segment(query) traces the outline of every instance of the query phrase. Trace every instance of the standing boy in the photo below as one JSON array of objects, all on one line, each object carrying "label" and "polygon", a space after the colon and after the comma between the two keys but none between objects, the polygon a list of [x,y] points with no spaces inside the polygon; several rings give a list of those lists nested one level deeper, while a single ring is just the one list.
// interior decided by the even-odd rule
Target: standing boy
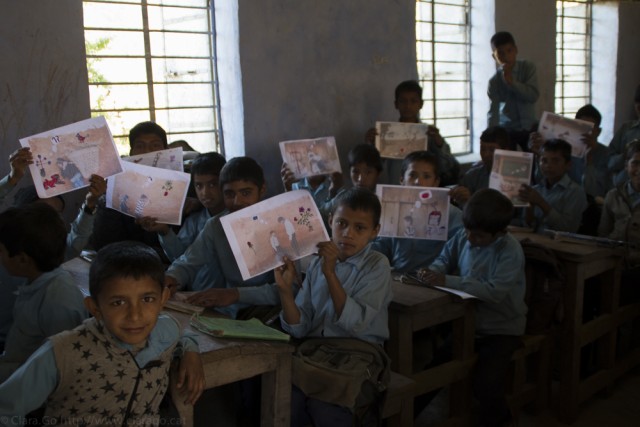
[{"label": "standing boy", "polygon": [[490,108],[488,114],[488,127],[500,125],[508,130],[513,150],[519,145],[522,151],[526,151],[529,132],[536,121],[535,105],[539,96],[537,81],[536,68],[532,62],[524,60],[517,60],[518,49],[512,35],[508,32],[498,32],[491,37],[492,54],[498,67],[495,75],[489,80],[488,93],[490,100]]},{"label": "standing boy", "polygon": [[433,285],[450,287],[466,292],[480,299],[476,307],[476,337],[475,346],[478,358],[473,377],[474,394],[480,403],[480,426],[505,426],[512,419],[505,397],[505,385],[511,357],[520,344],[520,337],[524,332],[526,321],[524,256],[520,243],[506,230],[513,215],[513,205],[507,197],[492,189],[484,189],[478,191],[470,198],[463,211],[464,230],[460,230],[445,246],[442,252],[430,267],[418,274],[423,280]]}]

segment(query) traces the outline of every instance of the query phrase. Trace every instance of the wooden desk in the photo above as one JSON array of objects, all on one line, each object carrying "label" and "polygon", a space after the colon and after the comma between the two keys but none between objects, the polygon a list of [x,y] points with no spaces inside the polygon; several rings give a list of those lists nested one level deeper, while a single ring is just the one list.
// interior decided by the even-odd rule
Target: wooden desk
[{"label": "wooden desk", "polygon": [[[392,361],[392,370],[416,380],[416,395],[421,395],[451,384],[450,401],[450,415],[453,424],[469,424],[471,401],[471,388],[470,375],[475,359],[474,351],[475,313],[473,300],[463,300],[439,290],[403,284],[397,281],[392,281],[393,299],[389,307],[389,317],[390,337],[387,347],[387,351]],[[453,329],[453,337],[452,360],[436,367],[414,373],[413,360],[413,332],[452,321]]]},{"label": "wooden desk", "polygon": [[[261,375],[262,382],[261,423],[262,427],[288,427],[290,423],[291,373],[291,361],[292,345],[265,341],[254,341],[219,339],[202,334],[192,329],[189,325],[190,315],[171,311],[168,313],[179,321],[184,330],[189,330],[199,335],[199,344],[207,389]],[[78,286],[85,292],[88,287],[88,275],[89,263],[79,258],[75,258],[63,264],[63,268],[72,274]],[[193,426],[193,407],[184,405],[180,399],[173,399],[185,426]],[[172,381],[172,396],[176,396]]]},{"label": "wooden desk", "polygon": [[[520,241],[526,238],[552,249],[565,267],[566,281],[564,295],[564,319],[560,331],[557,353],[560,359],[560,382],[558,406],[558,417],[562,422],[573,423],[577,417],[579,404],[598,391],[612,386],[614,380],[633,365],[615,360],[617,328],[628,317],[625,311],[618,308],[622,254],[615,250],[588,244],[581,244],[554,240],[547,236],[526,232],[516,231],[512,234]],[[585,281],[594,276],[601,276],[601,313],[597,318],[586,323],[582,321]],[[599,371],[582,381],[580,377],[581,348],[590,343],[595,343]]]}]

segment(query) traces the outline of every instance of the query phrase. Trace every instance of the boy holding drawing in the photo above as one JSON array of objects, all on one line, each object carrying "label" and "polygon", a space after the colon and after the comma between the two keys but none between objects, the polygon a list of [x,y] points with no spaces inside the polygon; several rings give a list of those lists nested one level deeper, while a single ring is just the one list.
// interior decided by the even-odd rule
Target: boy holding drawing
[{"label": "boy holding drawing", "polygon": [[476,307],[476,337],[475,346],[478,358],[473,377],[474,394],[479,401],[481,414],[480,425],[495,426],[506,425],[512,419],[505,397],[505,384],[511,356],[520,344],[520,337],[524,332],[526,320],[524,256],[520,243],[507,231],[514,209],[510,200],[495,189],[481,189],[468,200],[463,212],[464,228],[448,241],[438,258],[426,269],[419,273],[419,278],[432,285],[443,286],[464,291],[475,296],[480,300]]},{"label": "boy holding drawing", "polygon": [[181,338],[181,328],[175,320],[160,313],[169,295],[169,290],[163,287],[164,268],[156,253],[145,245],[133,242],[119,242],[107,246],[99,252],[90,269],[89,278],[90,297],[84,298],[85,305],[94,316],[76,328],[53,336],[43,344],[23,366],[0,387],[0,423],[22,425],[24,415],[46,403],[44,422],[57,419],[59,423],[73,425],[134,424],[155,425],[159,422],[157,410],[169,384],[169,368],[179,341],[181,346],[181,360],[178,372],[178,388],[185,393],[186,403],[194,404],[204,388],[204,375],[197,344],[192,337]]},{"label": "boy holding drawing", "polygon": [[[380,345],[389,337],[387,307],[391,300],[390,271],[388,262],[383,256],[372,249],[370,243],[377,235],[380,227],[381,204],[373,192],[355,188],[343,192],[336,197],[330,219],[332,230],[332,240],[318,243],[318,257],[312,261],[300,290],[295,296],[292,286],[297,279],[297,273],[293,262],[285,258],[285,264],[274,271],[282,308],[281,319],[283,329],[295,337],[352,337]],[[321,421],[332,420],[333,426],[350,426],[353,415],[348,408],[308,398],[298,389],[294,388],[292,399],[292,426],[301,426],[309,424],[324,425]]]}]

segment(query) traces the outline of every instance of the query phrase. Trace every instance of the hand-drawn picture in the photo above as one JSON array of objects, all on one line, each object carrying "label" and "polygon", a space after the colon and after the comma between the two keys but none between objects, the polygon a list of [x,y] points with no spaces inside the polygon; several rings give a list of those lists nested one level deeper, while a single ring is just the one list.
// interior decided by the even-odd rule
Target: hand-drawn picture
[{"label": "hand-drawn picture", "polygon": [[285,141],[279,143],[281,153],[283,160],[294,174],[296,179],[301,179],[305,177],[328,174],[335,172],[341,172],[341,168],[336,145],[334,137],[325,137],[321,138],[301,140]]},{"label": "hand-drawn picture", "polygon": [[222,217],[221,222],[244,280],[248,279],[281,265],[283,257],[295,260],[316,252],[318,242],[330,240],[323,221],[310,193],[306,189],[284,193]]},{"label": "hand-drawn picture", "polygon": [[375,147],[379,150],[381,157],[389,158],[402,159],[408,154],[415,151],[427,150],[428,146],[427,131],[427,125],[419,123],[378,122],[376,122],[376,127],[377,135],[375,141]]},{"label": "hand-drawn picture", "polygon": [[71,124],[35,135],[20,139],[20,144],[24,147],[30,147],[35,162],[29,166],[39,198],[46,198],[65,193],[81,188],[89,186],[89,179],[92,174],[96,174],[106,178],[122,172],[119,156],[109,128],[104,117],[96,117]]},{"label": "hand-drawn picture", "polygon": [[183,172],[184,171],[183,160],[183,151],[181,146],[177,148],[175,148],[158,151],[123,158],[122,160],[142,165]]},{"label": "hand-drawn picture", "polygon": [[190,181],[190,175],[186,173],[128,162],[122,162],[124,172],[108,180],[107,184],[106,203],[107,207],[137,218],[147,216],[156,217],[158,222],[162,223],[180,225],[182,211]]},{"label": "hand-drawn picture", "polygon": [[538,127],[538,131],[542,136],[546,140],[555,138],[564,140],[572,145],[572,156],[577,157],[584,157],[587,148],[585,144],[582,140],[584,134],[592,132],[594,124],[590,122],[582,120],[566,118],[556,114],[544,111]]},{"label": "hand-drawn picture", "polygon": [[489,181],[489,188],[496,189],[509,198],[515,207],[528,206],[528,203],[523,201],[518,198],[519,189],[522,184],[530,185],[533,163],[533,153],[515,151],[501,150],[497,149],[494,153],[494,158]]},{"label": "hand-drawn picture", "polygon": [[376,193],[381,202],[382,208],[380,236],[447,241],[449,210],[449,189],[384,185],[377,185]]}]

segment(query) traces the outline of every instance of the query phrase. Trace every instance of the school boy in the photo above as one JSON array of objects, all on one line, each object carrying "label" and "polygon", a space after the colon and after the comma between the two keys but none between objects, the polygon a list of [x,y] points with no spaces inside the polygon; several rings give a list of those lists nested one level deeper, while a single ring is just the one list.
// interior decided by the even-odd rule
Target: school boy
[{"label": "school boy", "polygon": [[[391,300],[390,269],[386,258],[372,249],[370,243],[378,235],[381,205],[374,193],[358,188],[345,191],[336,197],[330,220],[332,231],[332,240],[318,243],[318,257],[312,261],[297,296],[293,293],[293,285],[297,275],[294,263],[285,258],[285,264],[274,271],[282,308],[281,319],[283,329],[296,338],[311,337],[351,337],[381,345],[389,336],[387,307]],[[347,408],[305,397],[299,389],[294,388],[292,399],[292,426],[327,425],[329,419],[332,426],[350,426],[353,416]]]},{"label": "school boy", "polygon": [[[204,227],[207,221],[224,210],[224,203],[219,183],[220,172],[226,161],[220,153],[211,152],[198,155],[194,160],[191,166],[191,178],[197,197],[203,208],[191,214],[185,218],[177,235],[168,224],[157,223],[156,218],[148,217],[141,218],[139,222],[146,231],[157,232],[160,243],[168,259],[173,261],[180,257],[195,240]],[[187,289],[197,291],[206,289],[220,279],[220,271],[212,268],[208,265],[204,265],[196,274],[195,278],[188,284]]]},{"label": "school boy", "polygon": [[[422,96],[422,88],[416,80],[409,80],[402,82],[395,87],[395,95],[394,106],[398,111],[400,115],[398,121],[405,123],[421,123],[420,116],[420,111],[424,104]],[[460,168],[459,163],[451,153],[450,147],[443,137],[439,134],[439,129],[430,124],[427,131],[428,143],[428,151],[436,155],[440,162],[439,167],[441,174],[442,185],[446,186],[458,183]],[[388,160],[387,162],[390,182],[396,182],[397,171],[400,165],[400,161]],[[366,142],[374,145],[376,133],[376,128],[371,128],[365,135]]]},{"label": "school boy", "polygon": [[[119,242],[107,246],[100,251],[91,266],[89,276],[90,297],[84,298],[85,305],[94,316],[76,328],[50,337],[19,370],[0,386],[0,422],[7,425],[21,424],[22,416],[46,403],[45,419],[57,419],[59,423],[78,425],[155,425],[159,422],[158,407],[167,389],[169,378],[169,368],[181,335],[181,327],[172,317],[159,314],[169,296],[169,290],[163,287],[164,267],[154,250],[137,242]],[[196,342],[190,337],[181,340],[183,354],[178,373],[178,387],[184,391],[187,403],[194,404],[204,388],[204,376]]]},{"label": "school boy", "polygon": [[0,382],[4,380],[28,358],[48,337],[62,331],[74,328],[87,317],[82,301],[82,294],[75,284],[71,275],[60,267],[64,257],[67,233],[64,223],[55,210],[47,204],[39,202],[20,208],[11,208],[0,214],[0,260],[9,275],[25,278],[25,283],[19,286],[13,309],[13,322],[6,337],[5,352],[0,358]]},{"label": "school boy", "polygon": [[[394,271],[403,273],[410,272],[414,273],[419,267],[427,266],[437,257],[444,245],[444,241],[404,238],[378,237],[373,243],[372,248],[386,256]],[[426,151],[417,151],[406,156],[402,163],[400,184],[405,186],[438,187],[440,182],[438,171],[439,163],[435,155]],[[454,236],[462,227],[462,210],[450,204],[448,222],[448,238]]]},{"label": "school boy", "polygon": [[634,106],[637,119],[625,123],[617,130],[609,144],[609,153],[608,166],[610,171],[613,175],[613,183],[616,187],[627,182],[628,177],[625,170],[625,152],[627,144],[636,139],[640,139],[640,85],[638,85],[635,92],[634,99]]},{"label": "school boy", "polygon": [[490,108],[488,114],[488,127],[500,125],[508,130],[513,150],[520,146],[522,151],[526,151],[528,140],[529,132],[536,121],[535,104],[539,97],[536,69],[535,65],[529,61],[517,59],[518,49],[512,35],[508,32],[496,32],[490,40],[493,57],[498,67],[494,76],[489,80],[488,89],[488,95],[490,99]]},{"label": "school boy", "polygon": [[541,233],[546,229],[558,231],[576,232],[580,226],[582,215],[587,206],[586,195],[582,187],[569,178],[567,173],[571,166],[571,147],[568,142],[558,139],[553,139],[545,142],[542,147],[539,161],[539,165],[543,178],[541,182],[533,186],[523,184],[518,193],[520,199],[531,204],[525,209],[523,225],[533,227],[535,231]]},{"label": "school boy", "polygon": [[478,354],[478,359],[473,376],[473,392],[480,403],[480,426],[506,426],[512,417],[505,399],[505,385],[510,359],[520,343],[520,337],[524,332],[526,321],[524,256],[520,243],[506,230],[513,215],[513,206],[509,199],[494,189],[481,189],[470,198],[463,211],[464,230],[460,230],[445,246],[438,258],[426,269],[419,274],[421,278],[430,284],[449,287],[467,292],[480,299],[476,307],[476,336],[475,347]]},{"label": "school boy", "polygon": [[374,146],[367,144],[358,144],[348,152],[348,161],[351,181],[354,187],[361,188],[374,192],[383,168],[383,163],[379,152]]}]

